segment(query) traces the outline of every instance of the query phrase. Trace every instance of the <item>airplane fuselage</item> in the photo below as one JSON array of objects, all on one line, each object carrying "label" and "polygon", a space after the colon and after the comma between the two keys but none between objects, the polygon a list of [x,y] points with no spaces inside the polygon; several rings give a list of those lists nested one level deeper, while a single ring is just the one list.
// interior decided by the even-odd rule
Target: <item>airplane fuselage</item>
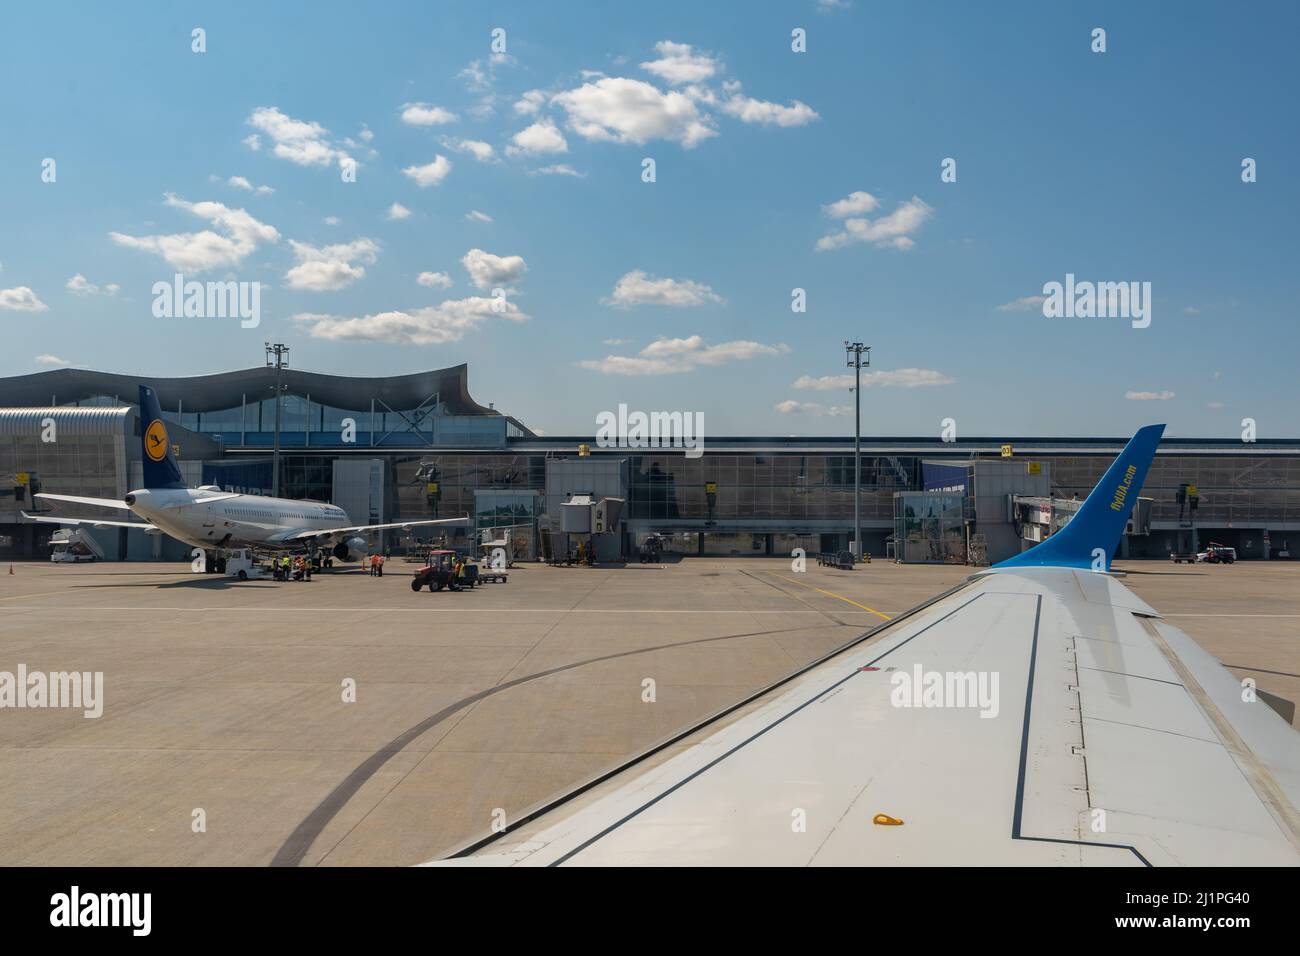
[{"label": "airplane fuselage", "polygon": [[132,511],[170,536],[198,548],[302,549],[306,542],[283,540],[286,535],[314,530],[324,532],[349,526],[349,517],[340,507],[327,503],[221,492],[214,489],[142,489],[130,492],[125,499]]}]

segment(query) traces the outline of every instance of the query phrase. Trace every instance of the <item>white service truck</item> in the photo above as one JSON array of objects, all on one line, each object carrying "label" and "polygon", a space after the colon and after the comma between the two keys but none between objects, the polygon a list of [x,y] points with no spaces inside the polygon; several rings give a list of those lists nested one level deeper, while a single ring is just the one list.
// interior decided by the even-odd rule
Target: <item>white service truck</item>
[{"label": "white service truck", "polygon": [[265,566],[258,563],[249,550],[241,549],[228,553],[226,561],[226,575],[243,580],[265,578],[271,576],[269,569]]}]

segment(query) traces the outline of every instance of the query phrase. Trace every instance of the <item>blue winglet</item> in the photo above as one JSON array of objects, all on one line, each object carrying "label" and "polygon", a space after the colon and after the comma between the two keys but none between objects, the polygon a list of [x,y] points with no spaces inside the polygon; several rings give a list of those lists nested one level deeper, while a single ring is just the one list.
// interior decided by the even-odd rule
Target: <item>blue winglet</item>
[{"label": "blue winglet", "polygon": [[997,564],[994,568],[1037,567],[1061,567],[1108,571],[1123,530],[1144,482],[1165,427],[1162,423],[1143,427],[1134,435],[1097,484],[1072,519],[1060,530],[1032,548]]}]

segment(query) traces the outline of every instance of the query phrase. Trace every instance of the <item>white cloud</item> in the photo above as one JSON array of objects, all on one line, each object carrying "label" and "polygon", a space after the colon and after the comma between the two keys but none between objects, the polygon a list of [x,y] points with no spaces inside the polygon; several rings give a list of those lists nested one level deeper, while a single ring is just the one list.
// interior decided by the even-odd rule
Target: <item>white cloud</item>
[{"label": "white cloud", "polygon": [[873,211],[879,206],[879,199],[864,191],[854,191],[845,198],[829,204],[822,207],[825,214],[832,218],[841,219],[851,216],[860,216]]},{"label": "white cloud", "polygon": [[407,103],[402,106],[401,121],[409,125],[425,127],[448,124],[457,121],[457,115],[441,107],[423,103]]},{"label": "white cloud", "polygon": [[492,84],[488,72],[484,70],[480,59],[475,59],[457,74],[457,78],[465,81],[466,88],[472,92],[484,92],[490,90]]},{"label": "white cloud", "polygon": [[689,148],[716,134],[691,98],[678,91],[663,92],[649,83],[626,78],[607,77],[555,95],[552,100],[567,112],[569,129],[586,139],[641,144],[657,139],[676,141]]},{"label": "white cloud", "polygon": [[34,361],[37,364],[47,366],[65,366],[73,364],[69,361],[52,354],[43,354],[35,356]]},{"label": "white cloud", "polygon": [[567,164],[554,164],[535,169],[530,172],[530,175],[557,175],[568,176],[578,178],[586,178],[586,173],[582,172]]},{"label": "white cloud", "polygon": [[284,277],[289,288],[307,291],[335,291],[346,287],[365,276],[364,264],[371,264],[376,260],[379,246],[374,241],[366,238],[360,238],[350,243],[332,245],[318,248],[305,243],[290,240],[290,244],[299,264],[290,269]]},{"label": "white cloud", "polygon": [[513,107],[516,114],[523,116],[537,114],[545,104],[547,97],[543,91],[535,89],[526,92],[514,103]]},{"label": "white cloud", "polygon": [[471,210],[465,214],[465,219],[469,221],[474,221],[486,223],[491,223],[495,220],[490,216],[477,210]]},{"label": "white cloud", "polygon": [[467,299],[445,301],[436,306],[410,311],[393,311],[356,317],[344,317],[307,313],[292,315],[292,320],[306,326],[311,337],[333,340],[362,340],[408,345],[433,345],[459,341],[466,333],[493,318],[524,322],[530,318],[511,302],[485,297],[472,297]]},{"label": "white cloud", "polygon": [[526,263],[520,255],[501,257],[473,247],[461,260],[476,288],[487,290],[496,287],[501,287],[522,277],[527,270]]},{"label": "white cloud", "polygon": [[442,144],[447,148],[468,153],[480,162],[491,162],[495,157],[495,151],[492,145],[486,142],[477,140],[458,139],[450,137],[443,137]]},{"label": "white cloud", "polygon": [[635,357],[610,355],[598,360],[584,360],[576,363],[581,367],[597,371],[607,375],[637,376],[686,373],[700,367],[707,367],[785,353],[789,348],[782,344],[773,346],[751,341],[739,340],[709,345],[698,334],[685,338],[661,338],[644,348]]},{"label": "white cloud", "polygon": [[48,310],[48,306],[40,300],[30,287],[23,286],[6,289],[0,289],[0,310],[22,311],[29,312],[43,312]]},{"label": "white cloud", "polygon": [[201,272],[216,268],[238,265],[263,243],[276,243],[280,235],[274,227],[260,222],[242,209],[232,209],[218,202],[206,201],[191,203],[173,194],[167,194],[165,204],[170,207],[181,209],[212,223],[222,234],[207,229],[197,232],[135,237],[113,231],[109,237],[118,245],[160,255],[172,267],[181,271]]},{"label": "white cloud", "polygon": [[116,294],[121,287],[115,283],[109,283],[102,288],[88,281],[82,274],[78,273],[68,280],[65,285],[66,290],[76,295],[83,296],[90,296],[98,294],[102,291],[106,295],[111,296]]},{"label": "white cloud", "polygon": [[420,272],[416,281],[422,286],[433,288],[438,287],[445,288],[449,288],[453,285],[453,281],[449,275],[445,273],[429,271]]},{"label": "white cloud", "polygon": [[674,86],[690,83],[699,83],[712,77],[717,71],[718,65],[715,59],[707,55],[694,52],[690,44],[661,41],[655,44],[656,51],[661,55],[659,59],[641,63],[641,68],[659,77]]},{"label": "white cloud", "polygon": [[422,166],[411,166],[405,168],[401,171],[421,188],[439,185],[451,171],[452,163],[444,156],[438,154],[432,162]]},{"label": "white cloud", "polygon": [[690,280],[662,279],[651,277],[641,270],[633,270],[621,277],[608,298],[601,300],[605,304],[626,309],[638,305],[657,305],[673,307],[692,307],[725,301],[707,285]]},{"label": "white cloud", "polygon": [[82,274],[78,273],[68,280],[65,285],[65,289],[74,294],[83,296],[96,294],[99,290],[99,287],[89,282]]},{"label": "white cloud", "polygon": [[873,221],[863,218],[848,218],[842,221],[843,231],[822,237],[816,244],[817,252],[830,250],[861,241],[906,251],[916,244],[909,234],[917,231],[933,214],[933,208],[914,195],[911,200],[903,202],[892,212]]},{"label": "white cloud", "polygon": [[315,122],[298,120],[283,113],[276,107],[257,107],[246,122],[274,141],[273,154],[301,166],[322,166],[337,163],[341,166],[351,160],[350,156],[330,142],[327,129]]},{"label": "white cloud", "polygon": [[997,306],[997,310],[1002,311],[1029,311],[1040,310],[1046,299],[1046,295],[1028,295]]},{"label": "white cloud", "polygon": [[1222,402],[1216,401],[1212,401],[1207,403],[1206,407],[1212,409],[1216,410],[1224,408],[1225,404]]},{"label": "white cloud", "polygon": [[226,182],[228,186],[239,189],[256,193],[260,195],[268,195],[274,193],[274,188],[264,185],[255,186],[245,177],[236,175],[228,178]]},{"label": "white cloud", "polygon": [[495,53],[486,58],[486,68],[482,59],[475,59],[457,74],[457,78],[464,81],[467,91],[481,95],[478,104],[471,109],[470,113],[477,118],[482,119],[492,115],[495,111],[496,94],[494,90],[497,68],[516,63],[514,56],[503,53]]},{"label": "white cloud", "polygon": [[246,137],[241,141],[251,150],[255,152],[260,151],[261,145],[261,139],[259,135],[255,133]]},{"label": "white cloud", "polygon": [[332,226],[337,225],[341,222],[340,217],[334,216],[326,216],[323,221],[327,224]]},{"label": "white cloud", "polygon": [[386,218],[391,221],[399,221],[410,217],[412,214],[411,210],[398,202],[393,202],[390,206],[386,214]]},{"label": "white cloud", "polygon": [[568,145],[563,135],[550,119],[543,119],[516,133],[512,138],[512,145],[506,148],[507,155],[514,156],[522,154],[536,155],[564,153],[568,151]]},{"label": "white cloud", "polygon": [[1157,392],[1151,391],[1136,391],[1130,390],[1125,393],[1125,399],[1133,401],[1166,401],[1175,398],[1175,392],[1166,390]]},{"label": "white cloud", "polygon": [[742,94],[737,94],[724,101],[721,106],[723,112],[744,122],[785,127],[793,127],[806,125],[820,118],[819,114],[805,103],[795,99],[789,107],[773,102],[756,99]]},{"label": "white cloud", "polygon": [[852,414],[854,410],[851,406],[828,406],[814,402],[801,402],[794,400],[787,400],[778,403],[774,406],[774,410],[783,414],[804,414],[819,417],[828,416],[835,417]]},{"label": "white cloud", "polygon": [[[914,368],[901,368],[894,370],[866,371],[862,375],[862,388],[883,387],[895,387],[908,388],[955,384],[955,379],[937,370]],[[855,385],[855,376],[851,374],[815,377],[802,376],[793,383],[792,388],[802,390],[827,391],[849,389]]]}]

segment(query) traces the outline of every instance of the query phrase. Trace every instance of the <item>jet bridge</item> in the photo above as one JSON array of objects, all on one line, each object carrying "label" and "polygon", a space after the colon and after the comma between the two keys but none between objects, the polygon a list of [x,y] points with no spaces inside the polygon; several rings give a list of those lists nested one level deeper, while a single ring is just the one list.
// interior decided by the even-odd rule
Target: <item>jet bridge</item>
[{"label": "jet bridge", "polygon": [[[1084,503],[1078,499],[1066,499],[1043,496],[1021,495],[1012,494],[1007,497],[1007,520],[1015,529],[1025,548],[1041,542],[1067,525]],[[1124,536],[1150,534],[1152,499],[1139,497],[1135,502],[1125,526]]]}]

